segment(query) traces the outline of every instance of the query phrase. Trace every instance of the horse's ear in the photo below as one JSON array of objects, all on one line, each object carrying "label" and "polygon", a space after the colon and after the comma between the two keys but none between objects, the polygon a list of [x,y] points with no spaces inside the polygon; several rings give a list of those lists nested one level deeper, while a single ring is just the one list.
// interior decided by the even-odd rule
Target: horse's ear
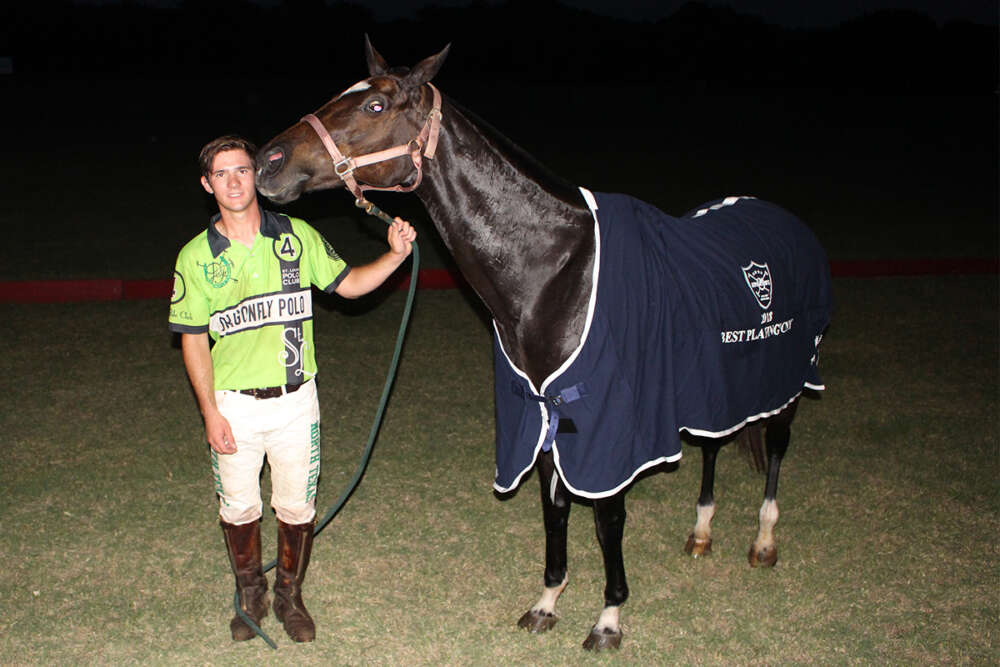
[{"label": "horse's ear", "polygon": [[450,43],[438,53],[423,60],[415,66],[406,77],[406,82],[411,86],[416,87],[431,80],[436,74],[443,63],[450,49]]},{"label": "horse's ear", "polygon": [[365,47],[366,59],[370,76],[377,76],[382,75],[388,72],[389,66],[382,56],[375,50],[370,41],[369,36],[365,33]]}]

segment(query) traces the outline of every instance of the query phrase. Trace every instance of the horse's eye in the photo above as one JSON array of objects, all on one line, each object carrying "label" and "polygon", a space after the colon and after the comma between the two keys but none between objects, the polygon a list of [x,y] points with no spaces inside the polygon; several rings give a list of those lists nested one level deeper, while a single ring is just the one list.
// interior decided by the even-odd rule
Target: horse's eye
[{"label": "horse's eye", "polygon": [[379,113],[383,111],[384,107],[383,103],[379,100],[372,100],[367,103],[366,108],[369,112],[375,113]]}]

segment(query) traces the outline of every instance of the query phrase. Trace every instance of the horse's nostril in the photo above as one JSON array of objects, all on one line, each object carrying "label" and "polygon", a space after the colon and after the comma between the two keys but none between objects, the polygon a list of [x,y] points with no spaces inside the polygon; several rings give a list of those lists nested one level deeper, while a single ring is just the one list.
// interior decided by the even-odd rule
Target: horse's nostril
[{"label": "horse's nostril", "polygon": [[282,160],[284,156],[280,150],[272,154],[268,158],[268,163],[272,163],[277,160]]}]

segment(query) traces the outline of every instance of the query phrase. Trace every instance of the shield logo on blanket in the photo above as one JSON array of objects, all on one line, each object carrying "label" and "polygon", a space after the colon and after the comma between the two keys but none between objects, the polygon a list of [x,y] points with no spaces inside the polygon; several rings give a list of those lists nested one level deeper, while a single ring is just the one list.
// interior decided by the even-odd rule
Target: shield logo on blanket
[{"label": "shield logo on blanket", "polygon": [[766,310],[770,307],[772,295],[772,281],[770,271],[767,263],[761,264],[753,261],[747,266],[741,267],[745,280],[747,284],[761,308]]}]

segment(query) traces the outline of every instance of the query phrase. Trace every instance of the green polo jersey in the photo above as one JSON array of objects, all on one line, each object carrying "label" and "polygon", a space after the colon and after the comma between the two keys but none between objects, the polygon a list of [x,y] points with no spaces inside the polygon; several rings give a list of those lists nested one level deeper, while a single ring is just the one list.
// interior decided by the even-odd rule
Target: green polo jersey
[{"label": "green polo jersey", "polygon": [[177,257],[168,328],[174,332],[196,334],[208,332],[214,344],[212,350],[215,389],[236,390],[302,383],[317,374],[313,340],[312,285],[332,293],[351,269],[318,232],[304,221],[262,210],[260,230],[250,249],[240,242],[232,243],[216,229],[217,214],[206,229],[183,247]]}]

